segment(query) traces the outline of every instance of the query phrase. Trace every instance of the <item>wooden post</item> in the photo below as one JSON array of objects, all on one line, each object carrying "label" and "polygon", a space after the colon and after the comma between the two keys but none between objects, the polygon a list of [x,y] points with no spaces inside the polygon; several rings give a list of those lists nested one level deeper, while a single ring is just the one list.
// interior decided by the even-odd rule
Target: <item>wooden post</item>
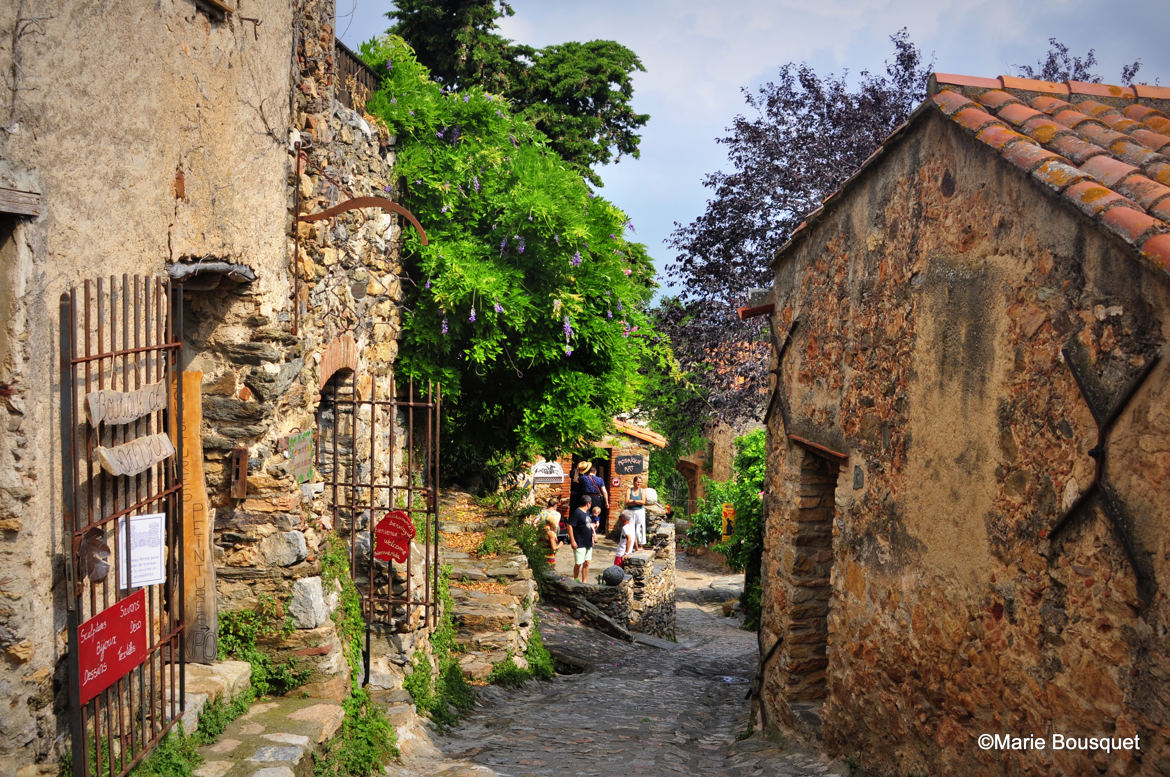
[{"label": "wooden post", "polygon": [[182,377],[183,405],[182,431],[183,435],[183,573],[185,577],[184,604],[186,623],[185,653],[187,661],[208,664],[217,660],[217,638],[216,585],[208,507],[209,502],[205,481],[201,433],[202,411],[201,392],[202,372],[183,372]]}]

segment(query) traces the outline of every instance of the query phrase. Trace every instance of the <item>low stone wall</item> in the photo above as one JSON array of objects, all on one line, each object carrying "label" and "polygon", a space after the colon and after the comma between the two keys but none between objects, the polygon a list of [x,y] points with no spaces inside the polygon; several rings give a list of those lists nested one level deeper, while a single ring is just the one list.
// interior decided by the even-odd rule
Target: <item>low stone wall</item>
[{"label": "low stone wall", "polygon": [[675,638],[676,598],[675,575],[675,532],[673,524],[662,523],[648,537],[648,547],[625,558],[626,579],[617,586],[594,585],[552,575],[546,581],[548,598],[566,606],[574,617],[620,638],[630,639],[630,632],[638,632],[671,639]]},{"label": "low stone wall", "polygon": [[675,530],[673,524],[663,523],[647,539],[648,544],[646,549],[627,556],[623,567],[632,580],[632,600],[627,627],[634,631],[672,639],[675,637],[676,606],[675,568]]}]

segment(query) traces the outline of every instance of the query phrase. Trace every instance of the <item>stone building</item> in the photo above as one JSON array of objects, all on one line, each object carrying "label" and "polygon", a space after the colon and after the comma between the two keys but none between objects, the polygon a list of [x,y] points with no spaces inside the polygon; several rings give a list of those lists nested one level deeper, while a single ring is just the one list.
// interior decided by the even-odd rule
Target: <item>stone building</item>
[{"label": "stone building", "polygon": [[[811,214],[777,255],[770,321],[777,338],[778,378],[768,411],[769,477],[765,537],[761,712],[768,724],[787,723],[819,734],[829,749],[878,774],[986,775],[1170,774],[1170,352],[1170,89],[935,75],[927,99],[842,188]],[[1111,753],[1055,748],[1057,736],[1118,737]],[[980,734],[1041,738],[1046,748],[979,745]]]},{"label": "stone building", "polygon": [[[359,557],[381,508],[397,507],[433,519],[432,462],[418,444],[424,419],[437,399],[404,423],[393,380],[401,293],[393,167],[392,139],[361,111],[364,92],[377,78],[333,40],[333,0],[163,0],[151,3],[8,3],[0,7],[0,69],[8,79],[0,123],[0,406],[6,430],[0,446],[0,677],[0,773],[19,775],[56,773],[55,761],[70,744],[70,726],[106,719],[119,693],[161,693],[160,713],[136,714],[152,728],[126,733],[110,750],[133,759],[173,716],[176,681],[167,667],[182,649],[190,661],[214,660],[216,612],[253,606],[263,593],[286,605],[298,628],[292,640],[316,669],[314,693],[344,693],[346,668],[329,616],[332,595],[320,585],[325,536],[337,533]],[[127,575],[148,604],[149,657],[82,706],[69,657],[81,624],[130,596],[109,568]],[[391,603],[392,597],[431,597],[432,549],[418,537],[410,582],[398,571],[380,582],[387,630],[410,633],[427,625],[424,608]],[[162,547],[159,583],[135,585],[126,538],[137,516],[158,510],[172,529],[184,513],[185,546],[170,532]],[[102,391],[112,407],[135,406],[130,416],[101,422],[92,413]],[[141,470],[126,462],[142,453],[140,434],[161,452]],[[176,585],[185,577],[185,621]],[[115,464],[103,472],[97,447]]]}]

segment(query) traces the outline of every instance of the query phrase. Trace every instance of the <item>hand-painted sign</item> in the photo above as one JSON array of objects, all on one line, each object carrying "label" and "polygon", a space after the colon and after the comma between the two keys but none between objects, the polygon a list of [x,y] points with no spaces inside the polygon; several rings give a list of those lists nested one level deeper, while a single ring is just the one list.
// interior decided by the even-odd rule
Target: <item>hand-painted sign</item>
[{"label": "hand-painted sign", "polygon": [[78,630],[79,682],[80,702],[84,705],[144,661],[147,657],[146,622],[146,602],[145,591],[141,590],[133,595],[118,602],[82,624]]},{"label": "hand-painted sign", "polygon": [[565,476],[565,472],[558,461],[543,461],[534,465],[533,470],[533,481],[538,484],[563,483]]},{"label": "hand-painted sign", "polygon": [[113,424],[124,424],[151,413],[165,409],[167,400],[164,382],[158,382],[130,392],[122,392],[110,389],[103,389],[91,392],[86,395],[85,411],[91,425],[95,427],[102,423]]},{"label": "hand-painted sign", "polygon": [[176,450],[167,434],[155,434],[139,438],[127,443],[111,447],[98,446],[94,450],[94,455],[105,471],[112,475],[121,476],[133,476],[174,455]]},{"label": "hand-painted sign", "polygon": [[290,435],[288,443],[293,475],[298,484],[303,484],[311,478],[313,470],[313,431],[312,429]]},{"label": "hand-painted sign", "polygon": [[640,455],[619,455],[614,458],[614,468],[617,473],[621,475],[626,475],[641,474],[644,470],[644,457]]},{"label": "hand-painted sign", "polygon": [[409,515],[403,510],[395,510],[387,513],[376,525],[374,531],[374,559],[381,561],[393,561],[397,563],[405,563],[409,556],[411,540],[415,537],[416,529]]}]

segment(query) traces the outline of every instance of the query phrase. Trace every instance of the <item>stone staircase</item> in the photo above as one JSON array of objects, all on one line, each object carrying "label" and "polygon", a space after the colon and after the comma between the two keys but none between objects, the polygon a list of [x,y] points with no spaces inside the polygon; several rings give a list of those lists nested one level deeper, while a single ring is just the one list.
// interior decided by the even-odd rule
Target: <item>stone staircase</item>
[{"label": "stone staircase", "polygon": [[310,777],[313,770],[312,753],[331,739],[340,727],[345,713],[338,702],[309,698],[277,698],[256,703],[243,715],[231,723],[217,741],[199,749],[205,761],[195,772],[195,777]]}]

